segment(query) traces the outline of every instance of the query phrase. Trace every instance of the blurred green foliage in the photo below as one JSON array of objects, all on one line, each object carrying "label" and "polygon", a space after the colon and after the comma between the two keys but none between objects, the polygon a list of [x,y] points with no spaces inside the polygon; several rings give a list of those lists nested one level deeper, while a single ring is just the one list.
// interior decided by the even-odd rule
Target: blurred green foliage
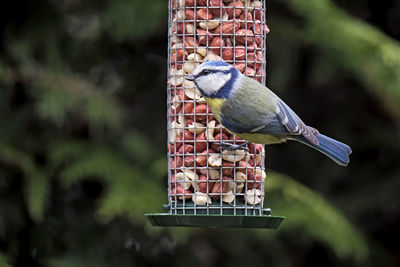
[{"label": "blurred green foliage", "polygon": [[289,229],[294,228],[300,229],[307,232],[316,239],[322,240],[331,246],[339,258],[353,257],[360,261],[366,260],[369,251],[363,236],[355,229],[341,211],[334,207],[325,199],[320,195],[294,180],[290,177],[275,173],[271,173],[269,177],[269,183],[266,184],[268,196],[268,200],[269,205],[273,205],[277,210],[283,214],[288,214],[289,219],[285,223],[285,228]]},{"label": "blurred green foliage", "polygon": [[322,50],[327,53],[332,61],[335,61],[352,74],[363,84],[368,88],[375,91],[376,95],[381,98],[387,109],[400,119],[400,42],[389,37],[375,28],[356,18],[350,16],[338,8],[330,0],[313,0],[309,1],[297,0],[290,0],[290,6],[299,13],[304,15],[307,25],[303,33],[305,38],[310,42],[315,43]]},{"label": "blurred green foliage", "polygon": [[266,207],[287,218],[278,231],[221,229],[153,228],[145,220],[143,213],[160,210],[161,204],[166,202],[166,161],[165,88],[167,25],[167,1],[75,1],[43,0],[36,2],[27,0],[10,6],[0,19],[2,25],[0,55],[0,266],[245,266],[346,266],[382,264],[386,266],[395,266],[399,251],[386,242],[387,237],[395,238],[396,221],[399,217],[396,205],[400,186],[396,179],[400,172],[397,165],[399,145],[390,141],[398,139],[397,123],[400,81],[400,44],[376,28],[344,12],[328,0],[307,0],[271,1],[268,12],[272,31],[269,37],[269,83],[279,88],[278,93],[290,102],[316,126],[329,129],[353,147],[352,162],[348,168],[338,168],[316,153],[291,144],[267,148],[267,165],[291,176],[270,172],[266,186]]}]

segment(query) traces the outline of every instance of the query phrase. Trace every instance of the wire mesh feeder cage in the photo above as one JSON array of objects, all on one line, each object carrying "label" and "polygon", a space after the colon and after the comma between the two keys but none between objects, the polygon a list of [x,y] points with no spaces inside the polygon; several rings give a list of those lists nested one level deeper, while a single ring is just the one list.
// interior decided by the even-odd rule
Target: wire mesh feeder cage
[{"label": "wire mesh feeder cage", "polygon": [[[193,82],[185,79],[185,75],[190,74],[201,63],[210,60],[222,60],[235,66],[240,72],[265,84],[265,38],[269,30],[265,22],[265,5],[264,1],[242,0],[169,0],[168,68],[167,96],[168,132],[168,204],[163,206],[169,213],[146,214],[153,225],[166,226],[238,227],[277,228],[284,218],[280,216],[272,216],[270,209],[263,208],[264,196],[264,181],[266,177],[264,163],[265,156],[264,145],[248,143],[224,129],[214,116]],[[221,150],[220,143],[230,143],[244,147],[236,151]]]}]

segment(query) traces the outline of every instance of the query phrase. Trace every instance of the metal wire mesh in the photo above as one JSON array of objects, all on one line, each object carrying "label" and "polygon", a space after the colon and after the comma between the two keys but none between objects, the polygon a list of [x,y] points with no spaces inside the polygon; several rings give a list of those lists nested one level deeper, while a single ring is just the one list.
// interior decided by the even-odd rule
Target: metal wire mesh
[{"label": "metal wire mesh", "polygon": [[265,37],[269,30],[265,22],[265,2],[249,0],[169,0],[168,71],[167,95],[168,133],[168,156],[169,160],[168,181],[169,214],[228,214],[261,215],[263,211],[265,171],[264,164],[265,151],[263,145],[251,143],[247,145],[248,150],[228,151],[220,151],[217,142],[240,144],[244,141],[225,130],[215,118],[194,83],[185,79],[185,75],[191,73],[195,67],[207,60],[222,60],[233,65],[244,74],[265,84]]}]

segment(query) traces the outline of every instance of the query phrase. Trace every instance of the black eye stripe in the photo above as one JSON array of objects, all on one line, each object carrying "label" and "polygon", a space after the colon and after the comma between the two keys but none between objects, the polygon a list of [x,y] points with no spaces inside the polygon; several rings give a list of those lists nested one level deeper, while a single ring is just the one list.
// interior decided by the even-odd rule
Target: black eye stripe
[{"label": "black eye stripe", "polygon": [[[205,76],[213,73],[221,73],[228,74],[231,72],[228,70],[223,71],[219,70],[204,70],[199,73],[200,74],[195,75],[195,78],[197,78],[201,76]],[[206,74],[202,72],[207,71],[208,73]]]}]

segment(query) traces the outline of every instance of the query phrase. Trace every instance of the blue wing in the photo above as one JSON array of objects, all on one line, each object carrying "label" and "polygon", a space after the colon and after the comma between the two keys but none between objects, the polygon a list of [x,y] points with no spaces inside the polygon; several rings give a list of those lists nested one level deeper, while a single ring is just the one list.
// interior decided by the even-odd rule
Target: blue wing
[{"label": "blue wing", "polygon": [[[317,130],[304,124],[304,123],[293,110],[277,97],[277,104],[275,112],[271,117],[271,115],[264,117],[260,116],[256,119],[251,118],[247,118],[246,123],[244,123],[243,116],[237,116],[242,111],[238,110],[235,112],[236,116],[228,116],[221,115],[221,121],[223,125],[232,131],[238,133],[255,133],[291,136],[291,135],[302,136],[314,145],[318,145],[319,143],[318,139],[316,138]],[[241,117],[240,121],[237,120]]]},{"label": "blue wing", "polygon": [[292,136],[303,136],[313,144],[318,145],[318,139],[314,136],[319,132],[311,127],[306,126],[296,113],[277,96],[272,91],[250,78],[244,77],[238,89],[234,91],[226,101],[221,111],[221,123],[230,130],[237,133],[255,133],[281,135],[289,138]]},{"label": "blue wing", "polygon": [[284,134],[288,134],[288,132],[286,128],[276,119],[267,123],[263,123],[247,125],[243,124],[236,120],[236,117],[228,116],[223,115],[225,114],[221,114],[221,122],[224,127],[235,133],[256,133],[273,134],[280,135]]},{"label": "blue wing", "polygon": [[316,134],[318,134],[317,130],[311,127],[305,125],[305,124],[291,108],[280,99],[278,98],[277,105],[278,103],[278,108],[276,114],[281,124],[285,126],[288,132],[294,135],[301,135],[303,136],[314,145],[318,145],[319,143],[318,139],[316,138]]}]

